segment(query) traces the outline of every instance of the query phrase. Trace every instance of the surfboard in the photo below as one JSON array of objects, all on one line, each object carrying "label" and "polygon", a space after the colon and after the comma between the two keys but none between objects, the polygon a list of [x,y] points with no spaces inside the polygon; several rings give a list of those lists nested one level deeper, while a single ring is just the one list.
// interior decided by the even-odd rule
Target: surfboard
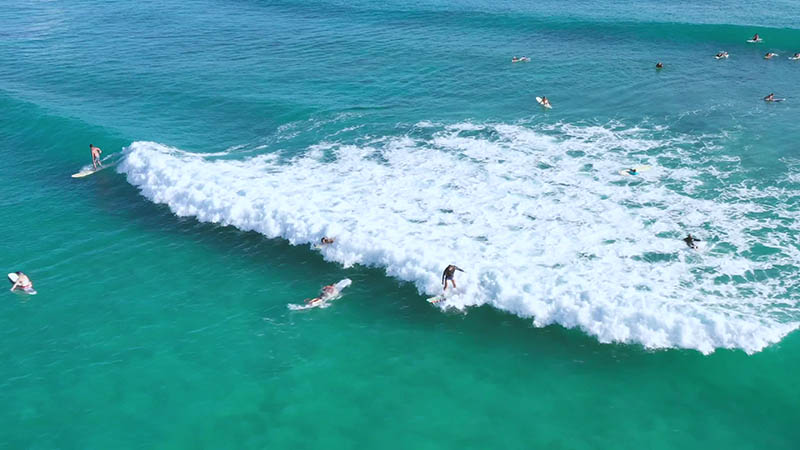
[{"label": "surfboard", "polygon": [[537,96],[535,98],[537,102],[538,103],[544,107],[548,109],[551,109],[552,107],[553,106],[544,104],[542,98]]},{"label": "surfboard", "polygon": [[759,40],[748,39],[747,42],[750,43],[759,43],[763,42],[763,39],[761,38],[757,39]]},{"label": "surfboard", "polygon": [[321,296],[322,298],[311,303],[299,304],[287,304],[288,309],[293,310],[304,310],[318,307],[323,308],[330,306],[330,302],[341,297],[341,291],[351,285],[352,281],[346,278],[333,285],[334,289],[332,293],[326,296]]},{"label": "surfboard", "polygon": [[719,60],[720,59],[727,59],[729,55],[725,54],[727,55],[723,55],[721,56],[715,55],[715,59]]},{"label": "surfboard", "polygon": [[445,294],[441,294],[436,296],[428,298],[426,301],[432,304],[436,304],[440,302],[445,300],[447,298],[443,295]]},{"label": "surfboard", "polygon": [[790,56],[792,57],[788,57],[789,60],[800,60],[800,57]]},{"label": "surfboard", "polygon": [[[37,291],[31,287],[28,288],[20,289],[15,290],[16,293],[17,291],[26,293],[30,295],[36,295]],[[17,274],[15,273],[10,273],[7,275],[9,280],[12,285],[17,282],[18,278],[19,278]]]},{"label": "surfboard", "polygon": [[651,165],[642,165],[632,168],[637,171],[637,174],[633,174],[628,171],[631,169],[624,169],[619,171],[619,174],[625,176],[635,176],[639,173],[647,171],[651,169]]}]

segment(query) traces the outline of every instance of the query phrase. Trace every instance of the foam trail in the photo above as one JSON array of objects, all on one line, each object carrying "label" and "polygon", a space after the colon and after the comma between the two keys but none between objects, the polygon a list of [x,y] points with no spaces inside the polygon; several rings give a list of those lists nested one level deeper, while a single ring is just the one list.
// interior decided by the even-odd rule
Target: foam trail
[{"label": "foam trail", "polygon": [[[684,137],[656,138],[647,130],[561,124],[536,130],[520,125],[459,124],[443,126],[427,122],[418,124],[422,137],[385,137],[355,144],[323,143],[288,161],[273,153],[244,160],[212,160],[153,142],[133,142],[118,169],[150,201],[166,204],[175,214],[258,232],[270,238],[282,237],[294,244],[317,243],[322,236],[336,236],[336,243],[321,249],[325,258],[348,265],[359,264],[383,267],[388,275],[414,283],[421,293],[439,294],[441,269],[452,262],[467,270],[458,274],[459,294],[447,299],[446,306],[461,308],[486,304],[533,320],[536,326],[555,324],[579,328],[602,342],[638,343],[648,348],[688,347],[708,354],[718,348],[736,348],[752,353],[776,342],[799,325],[796,301],[800,276],[794,262],[800,258],[797,217],[789,223],[773,212],[800,193],[792,191],[771,192],[734,187],[724,189],[725,202],[691,195],[701,185],[699,169],[659,167],[656,155],[682,157]],[[713,239],[702,252],[688,251],[680,240],[686,230],[702,230]],[[618,169],[648,163],[655,167],[636,179],[618,176]],[[759,243],[780,250],[763,257],[750,257],[750,250]],[[754,236],[749,230],[783,229]]]}]

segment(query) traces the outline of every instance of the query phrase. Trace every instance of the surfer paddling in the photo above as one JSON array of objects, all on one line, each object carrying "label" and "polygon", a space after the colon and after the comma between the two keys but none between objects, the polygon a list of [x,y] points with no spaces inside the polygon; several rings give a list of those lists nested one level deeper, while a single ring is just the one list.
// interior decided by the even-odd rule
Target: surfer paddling
[{"label": "surfer paddling", "polygon": [[699,242],[701,240],[694,237],[690,234],[688,234],[686,238],[682,239],[687,245],[689,247],[695,250],[698,250],[698,246],[696,242]]},{"label": "surfer paddling", "polygon": [[446,267],[443,272],[442,277],[442,282],[444,287],[443,291],[446,291],[447,285],[447,281],[451,281],[453,289],[456,289],[456,284],[454,278],[455,272],[456,270],[464,272],[461,268],[451,264]]},{"label": "surfer paddling", "polygon": [[320,245],[329,245],[334,243],[335,242],[335,238],[326,237],[322,237],[320,243]]},{"label": "surfer paddling", "polygon": [[724,51],[718,52],[715,56],[716,59],[727,59],[729,56],[728,52]]},{"label": "surfer paddling", "polygon": [[656,67],[656,69],[662,69],[663,67],[663,63],[659,62],[657,62]]},{"label": "surfer paddling", "polygon": [[102,166],[100,159],[100,154],[101,156],[102,150],[98,147],[92,145],[94,144],[89,145],[90,149],[92,158],[92,163],[95,171],[96,170]]},{"label": "surfer paddling", "polygon": [[329,299],[336,294],[336,289],[335,285],[327,285],[322,288],[320,295],[314,298],[304,300],[306,304],[312,304],[319,301],[324,301]]},{"label": "surfer paddling", "polygon": [[16,271],[17,279],[13,284],[10,290],[12,292],[17,289],[26,290],[33,290],[33,284],[29,277],[23,273],[18,271],[17,273]]},{"label": "surfer paddling", "polygon": [[775,56],[778,56],[778,54],[773,52],[769,52],[765,54],[764,59],[771,59]]}]

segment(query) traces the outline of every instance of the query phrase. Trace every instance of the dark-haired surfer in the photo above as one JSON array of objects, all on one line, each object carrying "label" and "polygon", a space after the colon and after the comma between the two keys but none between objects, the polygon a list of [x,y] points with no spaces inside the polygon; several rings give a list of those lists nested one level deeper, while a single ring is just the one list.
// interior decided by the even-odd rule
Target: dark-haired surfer
[{"label": "dark-haired surfer", "polygon": [[18,288],[24,290],[33,290],[33,284],[29,277],[20,271],[16,272],[17,276],[17,280],[13,284],[10,290],[11,292]]},{"label": "dark-haired surfer", "polygon": [[444,270],[442,276],[442,281],[444,288],[443,290],[446,291],[447,285],[447,281],[451,281],[452,285],[455,290],[456,284],[454,279],[454,275],[456,270],[463,272],[463,270],[454,265],[448,265]]},{"label": "dark-haired surfer", "polygon": [[690,234],[688,234],[688,236],[682,240],[687,244],[688,248],[689,247],[696,250],[698,249],[698,245],[695,243],[701,240],[694,237]]},{"label": "dark-haired surfer", "polygon": [[100,159],[100,156],[102,152],[103,151],[99,148],[91,144],[89,145],[90,149],[92,158],[92,163],[95,171],[100,166],[102,166]]}]

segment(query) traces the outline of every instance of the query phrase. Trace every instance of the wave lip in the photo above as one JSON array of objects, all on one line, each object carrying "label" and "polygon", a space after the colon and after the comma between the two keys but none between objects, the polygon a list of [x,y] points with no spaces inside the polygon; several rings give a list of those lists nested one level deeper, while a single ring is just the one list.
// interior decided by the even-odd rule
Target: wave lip
[{"label": "wave lip", "polygon": [[[641,162],[656,165],[652,152],[666,153],[677,142],[649,137],[644,130],[565,125],[535,130],[523,126],[458,124],[444,127],[426,122],[427,138],[385,137],[361,144],[320,143],[288,161],[273,153],[244,160],[215,160],[152,142],[132,142],[117,169],[152,202],[166,204],[175,214],[286,239],[294,245],[316,243],[323,236],[336,236],[336,243],[321,250],[326,259],[347,265],[360,264],[383,267],[388,275],[414,284],[422,294],[439,294],[441,269],[452,262],[467,270],[457,275],[460,290],[445,303],[450,307],[464,308],[486,304],[534,321],[535,326],[559,325],[582,330],[603,342],[637,343],[649,348],[688,348],[711,354],[716,348],[736,348],[752,353],[780,340],[799,325],[796,316],[782,305],[796,293],[778,277],[750,282],[747,274],[783,266],[799,255],[781,252],[762,259],[747,258],[744,252],[687,252],[678,238],[685,230],[706,227],[726,245],[746,249],[757,241],[741,229],[769,226],[771,218],[748,219],[747,213],[763,209],[754,199],[742,198],[727,206],[664,187],[671,178],[670,170],[656,167],[637,181],[622,180],[617,171]],[[675,171],[679,178],[693,177],[686,168]],[[797,281],[797,270],[781,276]]]}]

